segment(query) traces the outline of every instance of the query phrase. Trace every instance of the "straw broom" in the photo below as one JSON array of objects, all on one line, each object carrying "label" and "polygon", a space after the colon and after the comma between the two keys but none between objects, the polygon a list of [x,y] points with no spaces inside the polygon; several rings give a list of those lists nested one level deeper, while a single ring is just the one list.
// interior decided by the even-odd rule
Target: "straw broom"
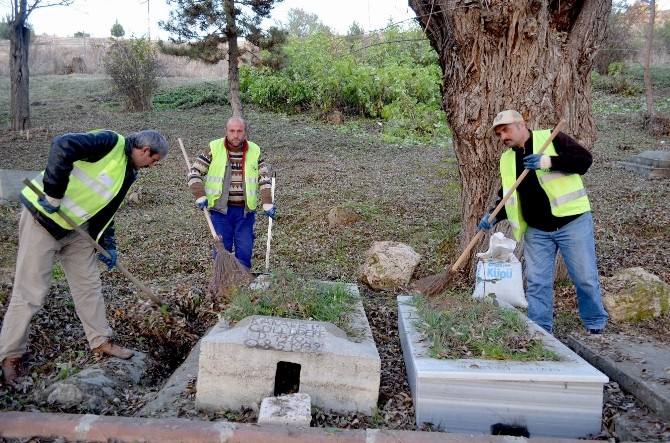
[{"label": "straw broom", "polygon": [[[454,264],[444,272],[440,274],[425,277],[419,280],[413,285],[413,289],[417,292],[425,296],[435,296],[442,293],[450,286],[460,267],[471,250],[479,241],[484,236],[484,231],[479,230],[471,240]],[[490,215],[487,222],[491,223],[521,182],[531,170],[525,169],[517,179]],[[565,120],[562,119],[555,128],[548,139],[536,154],[542,154],[565,124]]]},{"label": "straw broom", "polygon": [[[227,251],[223,245],[221,237],[216,234],[208,208],[204,208],[203,212],[213,238],[213,244],[216,254],[214,260],[210,285],[210,291],[220,299],[226,299],[230,294],[232,289],[243,285],[249,283],[254,280],[254,276],[231,252]],[[181,138],[177,138],[187,166],[187,171],[192,167]]]}]

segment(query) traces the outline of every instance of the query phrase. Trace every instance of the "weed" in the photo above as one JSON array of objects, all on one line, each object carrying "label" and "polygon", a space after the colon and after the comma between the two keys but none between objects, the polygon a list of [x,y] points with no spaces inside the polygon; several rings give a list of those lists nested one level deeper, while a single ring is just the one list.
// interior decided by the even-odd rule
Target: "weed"
[{"label": "weed", "polygon": [[335,283],[327,284],[304,280],[291,272],[286,271],[273,274],[266,287],[258,288],[242,288],[233,296],[231,304],[222,314],[234,323],[250,315],[261,315],[299,319],[330,322],[346,331],[350,330],[349,323],[349,317],[353,310],[354,296],[347,291],[343,284]]},{"label": "weed", "polygon": [[479,358],[499,360],[533,361],[540,360],[559,360],[559,356],[554,352],[545,348],[541,340],[535,338],[528,332],[525,321],[514,309],[495,306],[490,300],[471,297],[468,292],[447,292],[431,300],[416,296],[413,301],[420,319],[416,328],[425,335],[430,344],[430,353],[433,358]]}]

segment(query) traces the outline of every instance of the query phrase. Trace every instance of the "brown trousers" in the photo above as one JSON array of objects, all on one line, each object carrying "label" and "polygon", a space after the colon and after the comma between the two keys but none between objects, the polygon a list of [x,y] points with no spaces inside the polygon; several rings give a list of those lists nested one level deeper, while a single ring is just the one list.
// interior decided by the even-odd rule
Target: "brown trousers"
[{"label": "brown trousers", "polygon": [[0,362],[8,357],[17,357],[25,354],[28,344],[29,330],[31,318],[43,307],[45,298],[51,286],[53,261],[57,257],[63,267],[71,292],[77,314],[82,323],[90,348],[94,349],[104,343],[113,333],[106,319],[102,287],[94,247],[75,230],[60,240],[56,240],[41,226],[27,209],[23,208],[19,225],[19,248],[17,257],[15,279],[11,299],[0,331]]}]

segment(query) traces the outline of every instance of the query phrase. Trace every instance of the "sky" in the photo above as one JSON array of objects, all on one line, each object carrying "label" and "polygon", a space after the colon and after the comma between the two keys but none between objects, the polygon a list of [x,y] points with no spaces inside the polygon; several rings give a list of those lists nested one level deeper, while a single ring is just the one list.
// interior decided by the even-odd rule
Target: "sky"
[{"label": "sky", "polygon": [[[93,37],[110,37],[110,31],[116,20],[124,27],[126,37],[142,37],[149,33],[152,39],[159,38],[166,40],[169,35],[159,28],[158,21],[168,19],[169,9],[164,0],[75,0],[73,5],[66,7],[53,7],[39,8],[33,11],[28,20],[38,36],[43,34],[67,37],[83,31]],[[395,21],[407,20],[415,15],[407,5],[407,0],[285,0],[273,9],[272,17],[268,24],[273,24],[276,20],[285,21],[287,11],[292,8],[298,8],[317,15],[322,22],[339,33],[346,33],[350,25],[355,21],[367,31],[385,27],[390,17]],[[0,14],[4,15],[9,13],[9,1],[0,0]]]}]

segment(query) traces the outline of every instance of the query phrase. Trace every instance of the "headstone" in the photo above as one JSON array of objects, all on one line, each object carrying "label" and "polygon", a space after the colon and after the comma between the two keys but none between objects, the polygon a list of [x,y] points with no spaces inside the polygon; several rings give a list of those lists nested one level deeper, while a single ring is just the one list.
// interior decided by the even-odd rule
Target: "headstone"
[{"label": "headstone", "polygon": [[[355,337],[348,337],[344,331],[331,323],[266,316],[249,316],[230,328],[222,321],[202,339],[197,383],[196,408],[206,411],[237,410],[244,407],[255,407],[266,397],[295,393],[308,394],[314,405],[327,410],[371,414],[376,407],[379,393],[381,362],[361,301],[358,301],[352,320],[352,329],[357,331]],[[357,285],[347,285],[348,290],[358,295]]]},{"label": "headstone", "polygon": [[626,169],[637,173],[647,178],[670,178],[670,152],[666,151],[643,151],[642,153],[630,156],[629,160],[626,162],[618,162],[618,165]]}]

